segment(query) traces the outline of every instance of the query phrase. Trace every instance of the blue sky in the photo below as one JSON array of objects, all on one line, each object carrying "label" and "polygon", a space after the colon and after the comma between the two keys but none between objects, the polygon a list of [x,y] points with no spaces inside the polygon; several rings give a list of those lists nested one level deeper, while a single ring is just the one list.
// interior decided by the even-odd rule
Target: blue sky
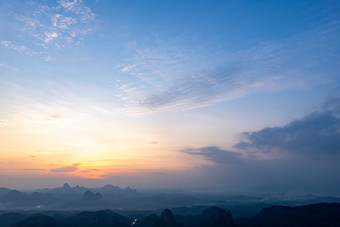
[{"label": "blue sky", "polygon": [[[0,147],[0,175],[9,186],[27,188],[31,180],[42,186],[56,185],[67,177],[73,183],[96,184],[101,182],[142,187],[155,187],[159,186],[218,188],[225,191],[242,190],[246,192],[270,184],[264,179],[273,179],[272,185],[281,185],[283,190],[310,190],[315,187],[315,193],[334,194],[340,185],[334,174],[340,172],[335,161],[339,159],[340,126],[339,122],[340,52],[340,3],[335,1],[86,1],[2,1],[0,5],[0,134],[3,138]],[[275,174],[284,174],[285,182],[275,182]],[[328,186],[318,190],[317,185],[322,177]],[[318,175],[314,172],[315,165],[323,169]],[[252,178],[255,169],[259,169],[258,178]],[[220,181],[233,182],[234,188]],[[297,184],[302,179],[308,179],[306,183]],[[299,167],[303,161],[306,167]],[[330,162],[326,169],[325,162]],[[212,181],[211,176],[218,176]]]}]

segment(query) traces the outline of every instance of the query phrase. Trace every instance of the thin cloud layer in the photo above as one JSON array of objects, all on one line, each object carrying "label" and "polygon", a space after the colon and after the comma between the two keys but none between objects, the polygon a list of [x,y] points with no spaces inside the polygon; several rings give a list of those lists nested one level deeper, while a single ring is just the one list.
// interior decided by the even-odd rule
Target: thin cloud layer
[{"label": "thin cloud layer", "polygon": [[76,163],[76,164],[71,165],[73,166],[66,166],[58,168],[51,169],[50,171],[53,172],[67,173],[68,172],[76,172],[78,170],[78,166],[81,164]]},{"label": "thin cloud layer", "polygon": [[20,52],[26,52],[30,49],[25,46],[15,44],[10,41],[1,41],[1,44],[6,47],[14,50]]},{"label": "thin cloud layer", "polygon": [[[148,48],[144,47],[140,48],[136,44],[134,48],[134,60],[126,64],[121,64],[121,71],[135,76],[138,80],[143,82],[141,86],[131,84],[134,90],[125,89],[122,94],[138,112],[159,112],[171,110],[181,111],[237,98],[260,92],[275,92],[295,88],[305,88],[320,82],[326,82],[315,72],[326,65],[334,69],[331,73],[336,74],[335,66],[337,61],[329,56],[336,52],[339,47],[340,29],[340,21],[334,21],[318,29],[298,34],[276,42],[263,43],[247,50],[235,52],[216,50],[209,48],[199,48],[194,45],[190,47],[186,45],[181,50],[181,41],[170,43],[155,42]],[[143,97],[137,101],[136,97]],[[123,86],[128,87],[128,83]],[[304,78],[308,75],[309,79]]]}]

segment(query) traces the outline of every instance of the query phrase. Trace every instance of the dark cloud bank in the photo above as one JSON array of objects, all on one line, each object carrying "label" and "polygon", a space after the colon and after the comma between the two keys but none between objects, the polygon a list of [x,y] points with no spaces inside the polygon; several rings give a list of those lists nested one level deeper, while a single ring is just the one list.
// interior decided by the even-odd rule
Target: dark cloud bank
[{"label": "dark cloud bank", "polygon": [[282,127],[265,128],[259,131],[251,132],[247,132],[243,134],[245,140],[236,144],[234,147],[242,150],[246,150],[254,148],[260,149],[264,152],[271,152],[274,148],[282,152],[290,152],[299,155],[338,155],[340,151],[340,119],[330,112],[325,112],[323,113],[317,112],[312,114],[311,114],[302,119],[294,121]]},{"label": "dark cloud bank", "polygon": [[[216,164],[213,166],[203,166],[198,168],[198,174],[203,178],[207,179],[207,183],[213,183],[231,190],[248,192],[300,192],[326,194],[340,195],[340,145],[340,99],[332,98],[323,106],[323,110],[312,113],[303,118],[291,122],[281,127],[269,127],[258,131],[242,133],[241,141],[233,146],[238,152],[229,151],[216,146],[210,146],[198,148],[194,148],[190,147],[182,150],[182,152],[192,155],[202,156]],[[250,155],[253,151],[265,155],[273,153],[279,154],[278,158],[274,158],[262,160]]]}]

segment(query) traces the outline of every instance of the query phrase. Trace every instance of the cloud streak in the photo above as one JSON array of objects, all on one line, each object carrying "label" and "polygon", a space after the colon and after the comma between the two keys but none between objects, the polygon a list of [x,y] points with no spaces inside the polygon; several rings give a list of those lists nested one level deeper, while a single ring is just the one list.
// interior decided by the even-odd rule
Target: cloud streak
[{"label": "cloud streak", "polygon": [[[121,71],[130,74],[143,81],[143,86],[136,87],[140,94],[125,92],[124,96],[128,97],[137,112],[156,112],[172,110],[180,111],[205,106],[261,92],[275,92],[295,88],[304,88],[312,86],[321,80],[315,72],[327,65],[335,67],[337,60],[330,57],[339,48],[340,28],[340,21],[335,21],[317,29],[302,33],[274,42],[263,43],[249,49],[236,52],[231,52],[227,50],[218,50],[210,48],[199,48],[195,46],[181,45],[180,41],[166,44],[159,42],[152,43],[153,47],[134,47],[134,60],[122,65]],[[335,70],[329,72],[329,78],[336,74]],[[138,101],[135,97],[141,97]]]},{"label": "cloud streak", "polygon": [[58,168],[50,169],[51,172],[63,173],[72,172],[76,172],[78,170],[78,166],[81,164],[76,164],[78,163],[74,164],[71,166],[66,166]]},{"label": "cloud streak", "polygon": [[6,47],[10,49],[12,49],[18,52],[24,52],[29,53],[29,48],[23,45],[21,45],[15,44],[10,41],[1,41],[1,44]]},{"label": "cloud streak", "polygon": [[181,152],[192,155],[201,156],[202,156],[211,161],[215,163],[222,164],[229,164],[238,162],[242,159],[240,153],[228,151],[216,146],[209,146],[207,147],[195,148],[189,147],[182,150],[181,151]]}]

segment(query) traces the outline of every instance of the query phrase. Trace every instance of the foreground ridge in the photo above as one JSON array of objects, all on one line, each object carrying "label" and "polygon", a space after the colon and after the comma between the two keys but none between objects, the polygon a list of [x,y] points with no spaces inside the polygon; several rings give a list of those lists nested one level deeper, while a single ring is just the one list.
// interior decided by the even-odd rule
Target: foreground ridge
[{"label": "foreground ridge", "polygon": [[40,227],[112,227],[125,227],[129,226],[144,227],[233,227],[254,226],[258,227],[263,226],[267,227],[282,226],[340,226],[340,203],[319,203],[301,206],[272,206],[262,209],[255,217],[249,218],[233,218],[230,210],[226,210],[215,206],[205,209],[200,215],[188,215],[184,216],[178,215],[174,215],[170,209],[165,209],[158,215],[154,213],[149,215],[137,218],[136,215],[122,215],[110,210],[88,211],[76,212],[54,211],[48,211],[37,213],[32,213],[25,211],[4,213],[0,215],[0,227],[25,227],[29,226]]}]

